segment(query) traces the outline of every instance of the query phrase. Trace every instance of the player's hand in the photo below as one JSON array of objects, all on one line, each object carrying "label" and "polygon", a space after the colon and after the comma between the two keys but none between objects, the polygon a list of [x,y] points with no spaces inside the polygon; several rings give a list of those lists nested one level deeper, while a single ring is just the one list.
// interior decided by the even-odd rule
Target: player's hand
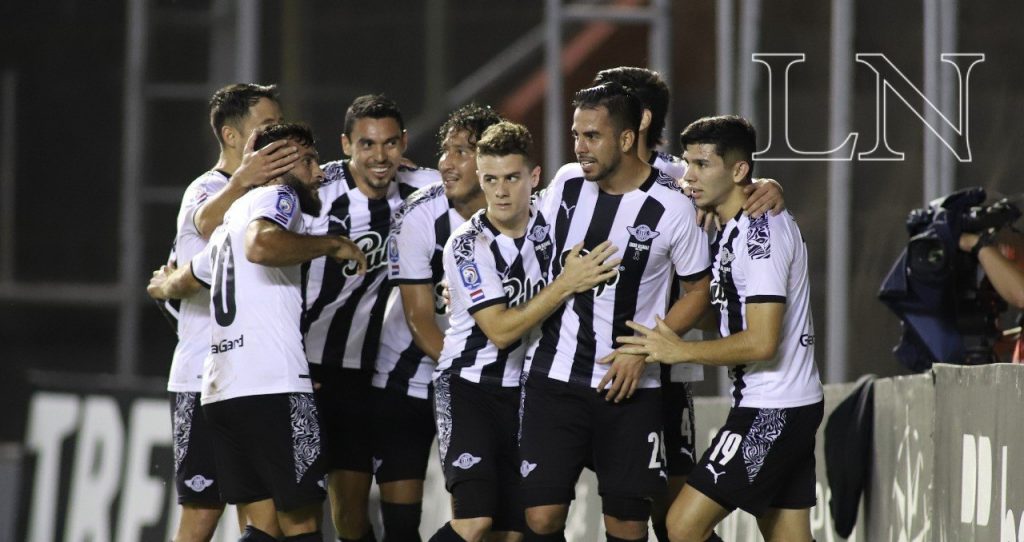
[{"label": "player's hand", "polygon": [[446,278],[445,278],[440,282],[441,288],[442,299],[445,306],[445,314],[450,315],[451,313],[451,293],[448,282]]},{"label": "player's hand", "polygon": [[338,261],[355,261],[357,268],[357,275],[363,275],[366,273],[368,264],[365,255],[359,247],[352,241],[345,237],[340,236],[336,238],[339,243],[328,255]]},{"label": "player's hand", "polygon": [[168,278],[175,270],[174,265],[163,265],[158,270],[154,271],[151,277],[146,289],[151,298],[158,300],[165,300],[169,298],[162,287]]},{"label": "player's hand", "polygon": [[557,280],[562,280],[572,292],[577,293],[585,292],[604,282],[611,280],[618,272],[618,266],[621,262],[621,258],[609,259],[619,250],[609,241],[604,241],[587,254],[581,254],[583,243],[579,243],[570,250],[561,274]]},{"label": "player's hand", "polygon": [[298,149],[290,140],[285,139],[276,141],[269,144],[257,151],[254,148],[258,130],[253,130],[246,143],[240,165],[232,176],[230,180],[245,188],[263,185],[291,170],[299,158]]},{"label": "player's hand", "polygon": [[620,348],[600,360],[599,363],[611,364],[598,386],[598,393],[606,392],[606,400],[618,403],[625,399],[631,398],[638,387],[645,368],[644,357],[625,353]]},{"label": "player's hand", "polygon": [[785,207],[782,186],[773,179],[754,179],[753,183],[743,188],[744,194],[748,196],[743,206],[743,210],[752,218],[758,218],[766,212],[770,211],[773,216],[778,215]]},{"label": "player's hand", "polygon": [[627,326],[634,330],[637,334],[632,336],[621,336],[616,338],[617,342],[623,345],[617,351],[643,357],[648,363],[677,363],[683,361],[683,354],[680,350],[685,348],[685,343],[660,317],[656,317],[656,326],[652,329],[632,321],[627,321]]}]

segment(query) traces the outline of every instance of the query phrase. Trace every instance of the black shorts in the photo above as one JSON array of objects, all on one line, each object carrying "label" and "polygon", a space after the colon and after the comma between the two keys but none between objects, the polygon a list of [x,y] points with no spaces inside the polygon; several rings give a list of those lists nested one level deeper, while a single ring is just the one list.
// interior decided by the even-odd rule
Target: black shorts
[{"label": "black shorts", "polygon": [[314,393],[321,415],[327,470],[344,470],[367,473],[372,473],[372,388],[371,383],[372,371],[344,369],[338,367],[310,364],[310,373],[313,380],[321,385]]},{"label": "black shorts", "polygon": [[403,480],[424,480],[426,473],[430,451],[435,435],[434,412],[431,400],[412,397],[397,391],[374,388],[372,436],[373,448],[373,472],[378,484]]},{"label": "black shorts", "polygon": [[693,399],[690,382],[673,382],[662,379],[662,415],[664,423],[664,433],[665,455],[667,463],[667,471],[669,476],[689,476],[696,462],[695,451]]},{"label": "black shorts", "polygon": [[765,409],[738,407],[732,408],[724,424],[690,476],[687,483],[728,510],[739,508],[757,517],[769,508],[794,509],[807,509],[816,505],[815,484],[815,437],[823,416],[824,402],[793,408]]},{"label": "black shorts", "polygon": [[492,530],[523,532],[523,511],[518,494],[520,470],[516,445],[520,391],[519,387],[501,387],[472,383],[458,376],[443,374],[435,381],[434,398],[440,457],[446,488],[453,495],[453,516],[457,519],[480,517],[492,517]]},{"label": "black shorts", "polygon": [[325,472],[320,446],[320,428],[316,405],[311,393],[290,393],[240,397],[207,404],[203,408],[212,429],[222,499],[229,503],[248,503],[272,497],[276,510],[287,511],[323,501],[326,496]]},{"label": "black shorts", "polygon": [[175,484],[177,491],[179,504],[192,504],[204,506],[222,506],[214,449],[210,427],[203,413],[198,392],[170,392],[173,440],[173,450],[175,469]]},{"label": "black shorts", "polygon": [[[666,474],[662,452],[661,389],[638,389],[630,399],[617,403],[609,402],[594,389],[561,382],[542,376],[530,375],[524,386],[520,454],[523,466],[522,493],[525,507],[568,503],[573,499],[576,482],[583,467],[592,465],[597,476],[605,513],[621,519],[642,519],[649,511],[649,501],[665,492]],[[640,501],[647,512],[626,517],[609,508],[609,502]]]}]

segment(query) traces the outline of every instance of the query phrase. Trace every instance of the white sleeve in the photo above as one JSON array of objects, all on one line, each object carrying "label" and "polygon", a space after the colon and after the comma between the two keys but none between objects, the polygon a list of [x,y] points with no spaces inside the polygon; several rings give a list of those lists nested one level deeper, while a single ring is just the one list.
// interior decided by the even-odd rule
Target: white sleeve
[{"label": "white sleeve", "polygon": [[[674,265],[676,274],[686,281],[698,278],[710,269],[710,260],[707,235],[696,223],[695,212],[692,206],[687,200],[679,207],[682,211],[677,218],[679,222],[674,229],[671,249],[671,258]],[[686,198],[680,193],[679,198]]]},{"label": "white sleeve", "polygon": [[209,289],[212,283],[212,272],[214,253],[215,247],[213,243],[208,243],[205,248],[194,256],[190,263],[193,276],[205,287]]},{"label": "white sleeve", "polygon": [[746,290],[746,303],[779,302],[785,304],[790,266],[793,256],[793,240],[789,238],[778,217],[769,218],[768,212],[756,220],[752,220],[747,231],[746,247],[740,255],[743,260],[747,285]]},{"label": "white sleeve", "polygon": [[434,227],[430,220],[429,205],[420,205],[403,216],[397,224],[388,247],[389,255],[389,278],[396,284],[433,283],[431,262],[437,242]]},{"label": "white sleeve", "polygon": [[453,307],[458,306],[466,307],[470,314],[489,306],[500,303],[508,304],[501,278],[495,267],[493,256],[484,244],[471,236],[460,235],[452,238],[446,245],[444,252],[444,262],[445,274],[449,284]]}]

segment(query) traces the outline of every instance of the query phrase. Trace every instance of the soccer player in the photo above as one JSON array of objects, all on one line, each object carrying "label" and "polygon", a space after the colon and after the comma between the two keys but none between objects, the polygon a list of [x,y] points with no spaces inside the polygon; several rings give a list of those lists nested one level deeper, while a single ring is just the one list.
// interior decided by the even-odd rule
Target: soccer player
[{"label": "soccer player", "polygon": [[[212,169],[196,178],[185,191],[177,218],[177,228],[172,259],[188,262],[206,246],[210,233],[222,220],[224,211],[231,202],[254,185],[262,184],[292,168],[297,155],[287,140],[278,141],[258,151],[253,150],[257,130],[283,120],[276,87],[251,84],[235,84],[216,90],[209,103],[210,124],[220,147],[219,159]],[[202,365],[210,346],[210,302],[207,290],[201,290],[176,304],[178,342],[174,351],[167,388],[171,396],[176,489],[182,510],[175,538],[176,542],[207,541],[211,539],[223,509],[209,431],[200,403]]]},{"label": "soccer player", "polygon": [[478,542],[489,532],[501,533],[504,540],[517,540],[522,529],[522,510],[518,496],[517,478],[530,472],[531,465],[519,461],[516,445],[522,365],[530,331],[572,295],[614,278],[619,261],[607,258],[617,250],[606,241],[586,256],[580,254],[581,244],[573,248],[558,278],[549,276],[550,262],[555,256],[551,225],[531,206],[531,191],[539,183],[540,169],[530,158],[531,136],[524,126],[504,121],[487,129],[476,144],[479,180],[488,206],[454,231],[444,248],[443,267],[451,292],[451,327],[447,330],[434,381],[439,450],[447,488],[453,495],[453,520],[432,536],[432,542]]},{"label": "soccer player", "polygon": [[[692,471],[695,462],[694,419],[691,382],[703,380],[702,366],[687,363],[662,366],[663,438],[668,479],[668,493],[656,497],[652,509],[652,524],[658,540],[668,542],[665,518],[668,508],[685,483],[687,475]],[[610,82],[617,83],[629,89],[643,104],[643,113],[636,145],[639,157],[681,183],[687,168],[679,157],[656,150],[664,141],[662,136],[671,93],[659,73],[645,68],[623,66],[602,70],[595,76],[594,85]],[[768,210],[776,214],[784,209],[781,187],[774,181],[756,181],[743,188],[749,196],[743,207],[755,219]],[[559,170],[559,175],[569,178],[583,176],[578,163],[573,163]],[[700,330],[694,329],[687,333],[686,338],[698,340],[703,336]],[[673,279],[672,296],[678,296],[678,283]]]},{"label": "soccer player", "polygon": [[754,219],[742,213],[743,189],[750,181],[757,134],[748,121],[736,116],[703,118],[689,125],[680,136],[688,169],[685,179],[697,203],[729,219],[713,246],[711,298],[720,311],[721,340],[685,342],[659,318],[653,326],[629,322],[637,336],[619,336],[624,352],[643,355],[650,362],[674,363],[685,362],[731,367],[733,405],[728,417],[670,509],[667,522],[671,539],[677,542],[720,540],[712,529],[737,507],[754,515],[765,540],[811,541],[809,510],[815,503],[814,437],[823,415],[823,393],[814,359],[806,247],[796,223],[788,213]]},{"label": "soccer player", "polygon": [[238,507],[249,523],[241,540],[268,542],[282,535],[290,542],[318,542],[325,470],[320,452],[320,426],[299,330],[301,303],[299,263],[324,255],[341,260],[353,260],[360,271],[365,270],[365,259],[356,244],[340,236],[303,236],[301,212],[315,214],[321,205],[315,188],[323,181],[312,132],[303,125],[278,124],[261,131],[253,145],[259,149],[276,140],[286,140],[298,149],[299,160],[289,172],[247,192],[229,208],[206,248],[184,267],[168,275],[154,276],[147,291],[155,298],[181,298],[204,284],[212,284],[210,313],[212,318],[208,356],[203,367],[202,407],[211,427],[222,498]]},{"label": "soccer player", "polygon": [[381,95],[367,95],[356,98],[346,112],[341,144],[347,159],[330,162],[324,165],[325,181],[319,192],[324,207],[309,223],[311,233],[347,236],[362,248],[368,263],[366,275],[358,275],[356,266],[326,258],[315,259],[305,269],[305,310],[302,325],[311,374],[319,387],[315,393],[323,416],[329,474],[329,492],[334,525],[341,541],[375,540],[367,515],[368,496],[372,479],[372,450],[371,381],[379,347],[383,320],[388,298],[386,246],[392,217],[404,198],[415,190],[441,179],[435,170],[406,168],[400,164],[407,140],[401,111],[393,101]]},{"label": "soccer player", "polygon": [[[659,368],[644,366],[642,357],[615,353],[614,337],[624,332],[627,319],[653,323],[654,314],[666,314],[671,279],[681,275],[686,293],[667,314],[671,327],[681,332],[691,328],[707,305],[708,239],[696,223],[694,206],[674,180],[637,155],[643,104],[619,84],[607,83],[577,92],[572,130],[581,177],[557,178],[539,199],[542,214],[551,223],[556,255],[552,274],[557,277],[570,247],[582,242],[584,250],[592,250],[606,239],[622,249],[618,277],[575,296],[543,323],[541,340],[528,357],[529,375],[525,383],[520,450],[524,463],[536,466],[522,480],[529,540],[562,540],[566,516],[581,467],[592,464],[599,480],[608,540],[646,540],[652,498],[665,492]],[[596,363],[611,355],[610,365]]]},{"label": "soccer player", "polygon": [[443,275],[442,250],[452,231],[487,204],[476,173],[476,143],[485,129],[502,120],[491,108],[472,104],[454,111],[439,130],[438,138],[441,154],[438,165],[443,181],[418,190],[406,199],[395,216],[388,251],[389,279],[395,286],[385,317],[379,354],[372,383],[374,387],[374,475],[380,488],[382,517],[387,540],[397,542],[418,541],[424,480],[435,429],[433,409],[430,398],[432,393],[431,376],[441,352],[448,319],[441,293]]}]

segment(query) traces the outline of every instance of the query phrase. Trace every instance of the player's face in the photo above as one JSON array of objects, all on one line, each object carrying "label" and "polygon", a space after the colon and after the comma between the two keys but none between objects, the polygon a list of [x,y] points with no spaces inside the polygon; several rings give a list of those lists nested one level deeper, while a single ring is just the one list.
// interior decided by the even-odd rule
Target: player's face
[{"label": "player's face", "polygon": [[733,177],[733,169],[726,164],[722,156],[715,153],[716,146],[712,144],[691,144],[686,146],[682,158],[687,164],[687,169],[682,181],[692,190],[692,196],[699,207],[712,208],[725,202],[736,184]]},{"label": "player's face", "polygon": [[481,189],[477,175],[476,149],[471,139],[470,131],[453,129],[446,134],[441,146],[441,156],[439,160],[438,167],[443,179],[446,197],[454,201],[465,202],[479,194]]},{"label": "player's face", "polygon": [[299,201],[302,212],[315,216],[319,214],[321,206],[318,189],[324,180],[324,174],[319,165],[319,158],[316,149],[312,147],[297,144],[299,157],[293,169],[283,175],[285,183],[293,187],[299,195]]},{"label": "player's face", "polygon": [[487,214],[490,219],[501,224],[512,225],[525,224],[529,217],[529,209],[532,190],[538,185],[541,169],[537,166],[531,169],[523,155],[512,154],[503,156],[479,155],[476,160],[480,183],[487,202]]},{"label": "player's face", "polygon": [[581,165],[586,181],[600,181],[606,179],[617,170],[621,162],[623,153],[619,144],[619,137],[609,116],[607,108],[600,106],[594,109],[576,108],[573,119],[572,134],[575,142],[574,149],[577,160]]},{"label": "player's face", "polygon": [[344,153],[351,158],[350,169],[357,183],[376,191],[386,190],[396,173],[406,147],[406,134],[400,127],[397,120],[391,117],[378,119],[365,117],[355,120],[351,134],[342,134],[342,145]]}]

